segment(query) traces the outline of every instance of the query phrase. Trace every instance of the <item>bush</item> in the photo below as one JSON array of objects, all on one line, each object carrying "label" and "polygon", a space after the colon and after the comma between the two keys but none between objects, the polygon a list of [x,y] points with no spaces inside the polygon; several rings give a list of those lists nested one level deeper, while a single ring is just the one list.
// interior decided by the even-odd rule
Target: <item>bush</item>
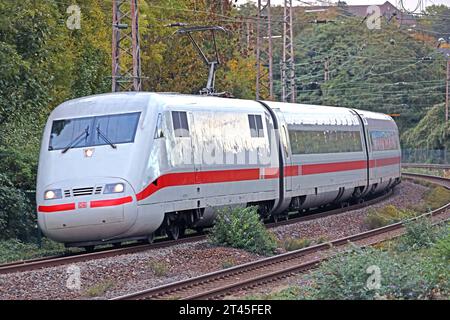
[{"label": "bush", "polygon": [[405,223],[406,234],[399,240],[397,248],[400,251],[410,250],[414,250],[422,248],[427,248],[433,245],[437,240],[437,234],[428,218],[422,218],[415,221]]},{"label": "bush", "polygon": [[42,245],[40,249],[36,244],[28,243],[24,243],[17,239],[11,239],[4,241],[0,241],[0,263],[5,263],[15,261],[30,259],[47,256],[62,254],[67,252],[67,249],[62,244],[54,242],[46,238],[42,239]]},{"label": "bush", "polygon": [[103,295],[109,290],[115,287],[116,283],[112,280],[107,280],[92,286],[85,290],[85,295],[89,297],[98,297]]},{"label": "bush", "polygon": [[154,260],[150,260],[148,263],[149,266],[152,271],[157,277],[161,277],[167,275],[169,271],[170,266],[165,263],[166,262]]},{"label": "bush", "polygon": [[276,239],[265,227],[261,221],[258,213],[256,207],[248,207],[243,209],[239,208],[232,209],[228,208],[220,211],[217,216],[214,226],[209,236],[210,242],[214,244],[233,247],[246,250],[254,253],[267,255],[273,253],[276,248]]},{"label": "bush", "polygon": [[425,202],[428,207],[433,210],[441,207],[450,202],[450,190],[447,189],[441,186],[438,186],[426,192],[424,199]]},{"label": "bush", "polygon": [[432,250],[433,255],[437,260],[441,260],[449,265],[450,265],[450,226],[447,226],[441,237],[437,241]]},{"label": "bush", "polygon": [[370,209],[369,213],[365,219],[364,223],[368,229],[375,229],[410,218],[416,216],[416,212],[409,210],[402,210],[392,205],[388,205],[380,209]]},{"label": "bush", "polygon": [[290,239],[286,239],[283,243],[283,248],[287,251],[292,251],[304,248],[309,246],[312,245],[312,241],[308,239],[304,238],[298,239],[288,238]]},{"label": "bush", "polygon": [[232,257],[228,258],[226,258],[222,260],[222,269],[227,269],[232,267],[236,265],[236,262],[234,258]]},{"label": "bush", "polygon": [[14,187],[10,180],[4,174],[0,174],[0,240],[4,240],[12,238],[17,238],[21,240],[29,240],[36,231],[36,219],[30,202],[26,195],[20,190]]},{"label": "bush", "polygon": [[[434,298],[437,293],[448,288],[449,275],[443,271],[446,267],[442,264],[434,264],[431,259],[418,256],[405,255],[405,256],[371,248],[365,249],[355,249],[349,253],[342,253],[324,263],[311,275],[312,285],[308,287],[303,287],[298,297],[309,299],[337,299],[341,300],[382,299],[419,299]],[[376,270],[379,270],[379,287],[371,286],[371,278],[376,279]]]},{"label": "bush", "polygon": [[294,300],[298,299],[299,291],[300,293],[300,288],[297,286],[290,286],[277,292],[273,292],[265,294],[263,294],[249,295],[244,298],[247,300]]}]

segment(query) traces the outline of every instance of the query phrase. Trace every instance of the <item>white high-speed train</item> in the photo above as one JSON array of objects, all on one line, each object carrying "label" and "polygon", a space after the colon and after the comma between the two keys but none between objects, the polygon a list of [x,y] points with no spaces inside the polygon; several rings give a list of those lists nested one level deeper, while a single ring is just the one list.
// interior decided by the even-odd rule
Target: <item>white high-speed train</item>
[{"label": "white high-speed train", "polygon": [[293,210],[305,210],[333,203],[356,201],[370,194],[386,191],[400,182],[400,149],[397,126],[390,116],[382,114],[345,108],[174,94],[133,92],[98,95],[68,101],[57,107],[50,115],[43,134],[38,171],[37,198],[39,226],[46,236],[69,246],[82,246],[90,249],[95,245],[133,240],[153,240],[154,234],[167,234],[172,238],[178,238],[186,228],[199,229],[212,224],[217,211],[220,207],[257,205],[262,216],[278,218]]}]

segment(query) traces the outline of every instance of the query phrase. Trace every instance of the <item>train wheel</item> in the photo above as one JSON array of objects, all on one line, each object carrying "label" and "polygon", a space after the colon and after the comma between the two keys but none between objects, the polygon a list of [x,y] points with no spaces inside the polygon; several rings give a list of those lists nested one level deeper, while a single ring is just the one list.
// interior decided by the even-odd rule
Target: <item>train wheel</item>
[{"label": "train wheel", "polygon": [[180,228],[177,224],[174,224],[170,225],[167,231],[167,236],[168,234],[169,239],[174,240],[178,240],[178,239],[180,235]]},{"label": "train wheel", "polygon": [[89,246],[85,246],[84,248],[86,252],[90,252],[89,253],[94,251],[95,247],[96,246],[91,245]]},{"label": "train wheel", "polygon": [[122,243],[120,242],[118,243],[113,243],[113,247],[116,248],[120,248],[122,245]]}]

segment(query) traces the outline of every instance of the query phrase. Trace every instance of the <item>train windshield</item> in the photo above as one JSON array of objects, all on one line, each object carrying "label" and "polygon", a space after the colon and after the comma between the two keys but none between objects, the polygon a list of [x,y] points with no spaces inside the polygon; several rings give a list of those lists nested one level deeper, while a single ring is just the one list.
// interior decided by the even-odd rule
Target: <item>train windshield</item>
[{"label": "train windshield", "polygon": [[49,150],[63,150],[67,148],[78,148],[101,145],[130,143],[134,142],[135,136],[140,115],[140,111],[135,113],[119,114],[80,118],[57,120],[53,121],[49,145]]}]

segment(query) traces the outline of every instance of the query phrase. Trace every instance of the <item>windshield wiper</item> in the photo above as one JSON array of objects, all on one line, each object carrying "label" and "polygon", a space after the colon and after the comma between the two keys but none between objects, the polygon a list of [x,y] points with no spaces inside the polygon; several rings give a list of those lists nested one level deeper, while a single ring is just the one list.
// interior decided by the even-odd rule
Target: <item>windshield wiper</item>
[{"label": "windshield wiper", "polygon": [[98,125],[97,128],[97,133],[99,137],[100,137],[106,142],[114,149],[115,149],[118,147],[113,143],[104,135],[100,129],[100,125]]},{"label": "windshield wiper", "polygon": [[65,153],[75,145],[77,144],[81,137],[82,138],[84,135],[85,139],[89,136],[89,126],[87,126],[87,128],[78,136],[70,143],[66,146],[62,152],[63,154]]}]

